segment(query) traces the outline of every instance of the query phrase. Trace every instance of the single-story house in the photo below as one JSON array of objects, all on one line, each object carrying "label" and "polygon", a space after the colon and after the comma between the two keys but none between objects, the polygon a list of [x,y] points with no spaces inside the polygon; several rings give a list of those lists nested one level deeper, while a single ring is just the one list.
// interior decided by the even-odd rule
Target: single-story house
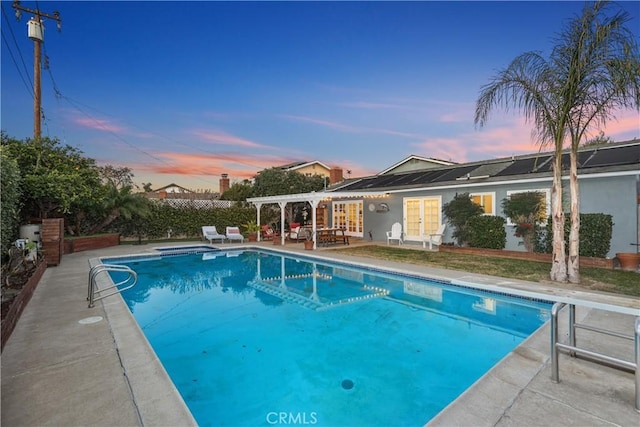
[{"label": "single-story house", "polygon": [[[469,193],[474,201],[482,206],[486,215],[503,215],[501,201],[516,192],[539,191],[546,195],[547,212],[551,212],[550,205],[553,153],[536,153],[521,156],[458,164],[411,156],[376,175],[346,181],[323,192],[304,195],[277,196],[248,199],[255,204],[279,203],[282,208],[288,201],[308,201],[314,208],[327,209],[330,227],[344,227],[349,235],[377,241],[386,241],[386,234],[395,222],[401,222],[405,243],[422,244],[424,236],[435,232],[444,221],[442,207],[459,193]],[[614,224],[609,256],[613,257],[616,252],[632,252],[636,250],[640,237],[640,140],[586,147],[580,150],[578,161],[578,178],[580,186],[580,213],[602,213],[612,215]],[[507,223],[507,250],[524,250],[513,232],[514,225]],[[453,242],[451,227],[446,227],[443,242]],[[568,173],[569,153],[563,153],[563,164]],[[566,196],[568,212],[568,174],[566,174]]]}]

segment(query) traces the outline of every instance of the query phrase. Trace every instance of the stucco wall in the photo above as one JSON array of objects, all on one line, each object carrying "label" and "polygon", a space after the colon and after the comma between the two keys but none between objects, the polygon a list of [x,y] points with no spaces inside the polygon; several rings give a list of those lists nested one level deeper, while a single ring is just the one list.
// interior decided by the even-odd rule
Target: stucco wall
[{"label": "stucco wall", "polygon": [[[616,252],[626,252],[635,251],[636,246],[631,246],[630,243],[637,243],[638,229],[638,207],[637,176],[582,178],[580,182],[581,213],[603,213],[612,215],[614,223],[612,241],[609,256],[613,257]],[[468,192],[472,193],[495,192],[495,209],[496,215],[504,216],[501,205],[502,200],[506,198],[508,191],[539,190],[552,188],[550,179],[544,181],[524,183],[503,183],[498,186],[475,183],[471,186],[460,186],[455,188],[402,192],[404,193],[394,193],[386,199],[364,200],[364,238],[368,239],[368,231],[372,232],[374,241],[386,241],[385,232],[389,230],[394,222],[403,223],[403,199],[407,197],[432,197],[441,196],[443,205],[452,200],[457,193]],[[520,243],[521,239],[514,236],[513,226],[507,226],[507,242],[505,250],[525,250]],[[382,201],[390,207],[387,212],[372,212],[367,208],[371,202],[377,204]],[[447,226],[443,241],[447,243],[452,242],[452,228]],[[568,193],[568,182],[565,182],[567,203],[566,201],[565,212],[569,210]]]}]

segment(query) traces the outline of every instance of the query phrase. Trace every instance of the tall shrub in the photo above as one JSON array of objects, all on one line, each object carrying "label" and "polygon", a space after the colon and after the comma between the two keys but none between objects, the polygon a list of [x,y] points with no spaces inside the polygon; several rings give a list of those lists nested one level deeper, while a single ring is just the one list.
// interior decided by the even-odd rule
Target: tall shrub
[{"label": "tall shrub", "polygon": [[504,249],[506,242],[506,234],[505,225],[506,221],[503,217],[495,216],[478,216],[470,218],[468,223],[470,235],[469,245],[472,247],[494,249]]},{"label": "tall shrub", "polygon": [[[583,256],[605,258],[610,250],[612,236],[613,222],[612,216],[608,214],[598,213],[592,213],[588,214],[580,214],[581,231],[580,232],[580,250],[579,255]],[[536,250],[544,253],[551,253],[551,247],[552,233],[549,224],[547,227],[540,230],[537,237],[537,241]],[[571,225],[569,219],[563,224],[566,232],[565,237],[568,243],[569,233]]]},{"label": "tall shrub", "polygon": [[9,157],[0,146],[0,158],[1,162],[0,173],[0,195],[2,202],[2,208],[0,209],[1,219],[1,251],[3,255],[7,252],[12,243],[19,235],[20,216],[21,185],[21,178],[17,163],[14,159]]},{"label": "tall shrub", "polygon": [[529,192],[524,192],[514,193],[502,201],[502,206],[504,213],[511,221],[515,225],[514,236],[521,238],[527,252],[533,252],[535,245],[535,228],[537,223],[544,219],[545,209],[544,194],[540,192],[533,191]]},{"label": "tall shrub", "polygon": [[469,220],[474,217],[480,216],[484,213],[483,208],[479,205],[474,203],[469,196],[468,192],[455,195],[451,201],[443,205],[442,211],[448,222],[454,229],[452,236],[460,246],[466,245],[470,239],[470,234],[468,224]]}]

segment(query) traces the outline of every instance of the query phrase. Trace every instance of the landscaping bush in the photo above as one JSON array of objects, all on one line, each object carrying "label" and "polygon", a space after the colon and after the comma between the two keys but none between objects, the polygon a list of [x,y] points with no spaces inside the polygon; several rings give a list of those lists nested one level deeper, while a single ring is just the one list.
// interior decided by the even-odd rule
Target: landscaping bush
[{"label": "landscaping bush", "polygon": [[190,206],[175,208],[163,203],[152,203],[149,215],[143,218],[133,216],[130,220],[118,219],[112,224],[111,231],[120,233],[124,237],[137,237],[141,240],[145,238],[150,239],[167,238],[170,231],[172,236],[197,237],[202,234],[201,227],[205,225],[215,225],[220,233],[224,233],[227,226],[240,226],[256,219],[256,209],[249,206],[233,206],[229,208],[214,208],[206,209]]},{"label": "landscaping bush", "polygon": [[482,207],[472,201],[468,193],[455,194],[451,201],[443,205],[442,210],[447,219],[447,221],[454,229],[452,236],[457,242],[459,246],[463,246],[469,242],[470,238],[470,233],[468,223],[471,218],[481,216],[484,212]]},{"label": "landscaping bush", "polygon": [[19,234],[20,216],[21,183],[21,178],[17,163],[14,159],[9,158],[2,149],[1,153],[1,166],[0,171],[1,175],[0,184],[0,192],[2,196],[1,222],[0,226],[2,231],[1,236],[1,252],[4,256]]},{"label": "landscaping bush", "polygon": [[[591,214],[580,214],[580,240],[579,255],[581,256],[605,258],[609,252],[611,243],[613,223],[611,214],[593,213]],[[537,233],[536,251],[544,253],[552,253],[552,230],[551,219],[549,219],[546,227],[542,227]],[[567,251],[569,246],[570,220],[568,215],[565,224],[565,240]]]},{"label": "landscaping bush", "polygon": [[505,225],[506,221],[503,217],[497,216],[477,216],[469,219],[468,224],[470,241],[469,239],[469,245],[473,247],[495,249],[504,249],[506,242],[506,234]]}]

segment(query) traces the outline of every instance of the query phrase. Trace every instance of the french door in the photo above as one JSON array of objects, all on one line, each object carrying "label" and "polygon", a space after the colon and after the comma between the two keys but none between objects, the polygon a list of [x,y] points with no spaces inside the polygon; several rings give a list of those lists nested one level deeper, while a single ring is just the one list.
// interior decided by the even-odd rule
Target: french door
[{"label": "french door", "polygon": [[333,202],[332,226],[335,228],[346,228],[345,234],[356,237],[363,237],[363,201],[342,201],[340,202]]},{"label": "french door", "polygon": [[405,234],[404,239],[408,241],[423,241],[423,235],[436,233],[441,221],[441,197],[426,197],[424,198],[407,198],[403,199],[403,205],[404,219],[403,230]]}]

